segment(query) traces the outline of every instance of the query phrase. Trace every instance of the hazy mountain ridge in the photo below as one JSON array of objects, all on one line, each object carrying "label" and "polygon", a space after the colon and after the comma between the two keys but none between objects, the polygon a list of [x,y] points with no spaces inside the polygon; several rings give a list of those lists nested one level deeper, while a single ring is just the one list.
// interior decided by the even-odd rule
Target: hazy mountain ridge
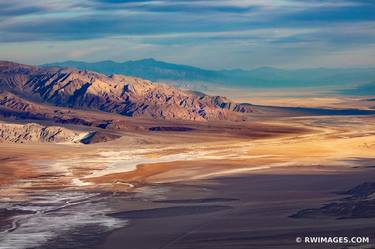
[{"label": "hazy mountain ridge", "polygon": [[185,80],[206,81],[215,78],[219,78],[221,75],[217,72],[190,66],[168,63],[151,59],[142,59],[144,60],[130,61],[120,63],[112,61],[103,61],[91,63],[87,63],[82,61],[69,61],[58,63],[54,63],[43,65],[44,66],[72,67],[84,70],[91,70],[103,73],[107,75],[118,74],[122,74],[137,77],[139,77],[153,81],[166,80]]},{"label": "hazy mountain ridge", "polygon": [[241,119],[239,112],[253,112],[252,106],[248,104],[237,104],[224,97],[218,96],[209,96],[205,94],[185,91],[163,84],[155,84],[150,81],[122,75],[113,75],[109,76],[91,71],[71,69],[36,67],[8,62],[0,62],[0,84],[1,96],[0,103],[3,107],[19,111],[31,111],[37,107],[32,102],[64,107],[115,113],[131,117],[138,117],[160,119],[202,120],[214,120],[218,119],[233,120]]},{"label": "hazy mountain ridge", "polygon": [[317,68],[288,70],[266,67],[249,70],[236,69],[232,70],[207,70],[196,67],[168,63],[151,59],[146,59],[142,60],[122,62],[106,61],[92,63],[88,63],[80,61],[70,61],[47,64],[43,66],[71,67],[81,69],[94,70],[108,75],[115,74],[124,74],[143,78],[154,81],[173,81],[179,85],[185,86],[192,82],[195,83],[189,87],[199,86],[194,89],[204,89],[204,85],[200,85],[197,83],[215,84],[238,87],[316,87],[323,86],[327,87],[338,86],[340,87],[352,84],[371,83],[375,78],[375,68]]},{"label": "hazy mountain ridge", "polygon": [[370,83],[357,85],[347,89],[344,89],[340,90],[340,93],[347,95],[356,96],[375,96],[375,81]]}]

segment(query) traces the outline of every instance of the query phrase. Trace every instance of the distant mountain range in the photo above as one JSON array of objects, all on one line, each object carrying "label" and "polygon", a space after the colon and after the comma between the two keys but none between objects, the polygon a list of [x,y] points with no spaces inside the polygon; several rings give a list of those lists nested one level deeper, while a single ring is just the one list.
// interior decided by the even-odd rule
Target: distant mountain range
[{"label": "distant mountain range", "polygon": [[346,95],[359,96],[375,96],[375,81],[370,83],[357,85],[352,87],[348,89],[345,89],[339,90],[339,93]]},{"label": "distant mountain range", "polygon": [[162,81],[171,83],[180,87],[185,87],[196,90],[205,90],[205,87],[215,85],[236,87],[263,88],[316,87],[331,87],[335,88],[349,86],[355,84],[367,84],[375,81],[375,68],[319,68],[288,70],[266,67],[249,70],[236,69],[232,70],[208,70],[196,67],[175,64],[159,61],[152,59],[145,59],[141,60],[129,61],[124,62],[104,61],[91,63],[79,61],[69,61],[52,63],[43,65],[44,66],[70,67],[85,70],[91,70],[103,73],[107,75],[120,74],[144,78],[153,81]]}]

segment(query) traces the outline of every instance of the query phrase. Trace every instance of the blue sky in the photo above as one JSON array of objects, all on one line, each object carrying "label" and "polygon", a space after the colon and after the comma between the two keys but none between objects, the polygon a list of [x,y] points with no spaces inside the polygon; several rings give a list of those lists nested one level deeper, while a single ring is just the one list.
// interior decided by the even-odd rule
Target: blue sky
[{"label": "blue sky", "polygon": [[264,66],[271,66],[285,68],[375,66],[375,0],[369,0],[198,0],[193,1],[179,0],[35,0],[31,1],[19,0],[0,0],[0,59],[12,60],[25,63],[36,64],[73,59],[88,61],[111,60],[122,61],[152,57],[161,60],[215,69],[243,68],[245,69]]}]

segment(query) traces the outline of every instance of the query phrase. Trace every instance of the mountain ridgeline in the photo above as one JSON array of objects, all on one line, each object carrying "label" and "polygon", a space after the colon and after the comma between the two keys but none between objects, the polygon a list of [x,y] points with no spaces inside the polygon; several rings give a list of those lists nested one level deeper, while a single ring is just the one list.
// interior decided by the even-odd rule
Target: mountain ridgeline
[{"label": "mountain ridgeline", "polygon": [[118,74],[123,74],[136,77],[139,77],[153,81],[161,81],[170,82],[182,86],[191,83],[190,88],[202,90],[206,86],[214,84],[225,86],[246,88],[247,87],[279,88],[298,87],[344,87],[353,84],[367,84],[375,80],[375,68],[314,68],[308,69],[286,70],[269,67],[264,67],[251,70],[243,70],[239,69],[231,70],[207,70],[196,67],[168,63],[151,59],[145,59],[141,60],[124,62],[104,61],[92,63],[77,61],[69,61],[58,63],[50,63],[43,66],[71,67],[83,70],[91,70],[103,73],[107,75]]},{"label": "mountain ridgeline", "polygon": [[10,62],[0,62],[0,107],[8,111],[28,113],[40,110],[46,106],[59,107],[114,113],[130,117],[175,120],[195,120],[199,121],[212,120],[238,120],[242,119],[241,113],[249,113],[254,111],[253,105],[236,103],[224,97],[218,96],[211,96],[198,92],[186,91],[164,84],[158,84],[138,78],[121,75],[113,75],[109,76],[91,71],[67,68],[53,68],[29,66]]}]

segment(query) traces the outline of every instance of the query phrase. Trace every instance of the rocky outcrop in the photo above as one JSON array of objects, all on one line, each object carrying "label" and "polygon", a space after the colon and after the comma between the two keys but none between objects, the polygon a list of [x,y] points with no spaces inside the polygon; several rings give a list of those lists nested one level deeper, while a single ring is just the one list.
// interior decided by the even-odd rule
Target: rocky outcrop
[{"label": "rocky outcrop", "polygon": [[56,126],[44,126],[37,124],[33,123],[25,124],[20,124],[0,123],[0,143],[90,143],[90,140],[95,136],[95,132],[80,132]]},{"label": "rocky outcrop", "polygon": [[346,195],[346,197],[324,205],[318,208],[304,209],[299,211],[290,217],[297,218],[310,218],[314,219],[321,218],[353,219],[364,218],[375,218],[375,182],[366,182],[355,187],[347,191],[336,193],[339,194]]},{"label": "rocky outcrop", "polygon": [[0,98],[0,106],[24,111],[30,108],[29,101],[64,107],[115,113],[131,117],[162,119],[196,120],[200,121],[209,120],[241,120],[241,113],[247,113],[255,111],[251,105],[238,104],[224,97],[216,96],[210,96],[200,93],[184,91],[168,85],[154,83],[142,79],[120,75],[108,76],[90,71],[82,71],[71,69],[48,68],[28,66],[9,62],[0,62]]}]

